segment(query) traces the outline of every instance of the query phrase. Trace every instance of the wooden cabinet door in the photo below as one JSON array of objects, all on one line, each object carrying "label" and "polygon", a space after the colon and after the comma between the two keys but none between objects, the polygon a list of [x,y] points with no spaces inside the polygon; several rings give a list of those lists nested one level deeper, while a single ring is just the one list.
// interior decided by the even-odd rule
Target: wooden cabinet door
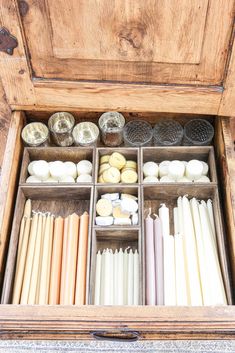
[{"label": "wooden cabinet door", "polygon": [[[25,0],[2,0],[0,22],[17,38],[18,45],[9,59],[7,52],[2,52],[0,58],[3,64],[1,75],[10,104],[14,107],[53,105],[64,107],[70,106],[93,109],[93,104],[102,111],[105,102],[111,109],[120,108],[124,110],[178,111],[204,113],[218,113],[229,54],[233,26],[234,0],[67,0]],[[146,100],[143,104],[143,94]]]}]

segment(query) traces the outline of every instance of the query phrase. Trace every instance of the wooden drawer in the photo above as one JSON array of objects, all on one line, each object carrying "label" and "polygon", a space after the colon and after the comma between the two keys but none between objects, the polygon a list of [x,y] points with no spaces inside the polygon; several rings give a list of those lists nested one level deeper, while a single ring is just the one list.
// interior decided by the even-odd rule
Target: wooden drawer
[{"label": "wooden drawer", "polygon": [[[121,338],[126,340],[141,339],[230,339],[235,338],[235,306],[231,305],[223,307],[186,307],[142,306],[133,307],[97,306],[90,305],[80,306],[27,306],[6,304],[8,305],[0,305],[0,316],[1,338],[28,339],[90,339],[94,337],[107,337],[111,339]],[[1,283],[2,283],[14,211],[16,197],[23,154],[23,147],[20,135],[25,122],[25,112],[18,111],[13,113],[10,127],[2,172],[2,177],[0,207],[0,220],[1,238],[0,249]],[[214,118],[216,135],[214,140],[221,204],[225,222],[226,254],[230,258],[231,276],[231,282],[235,283],[235,206],[234,202],[235,180],[235,162],[233,158],[233,145],[229,128],[229,118]],[[46,113],[28,113],[28,119],[34,115],[42,120],[50,114]],[[153,122],[158,119],[158,115],[145,113],[145,118]],[[177,115],[176,118],[181,121],[185,120],[185,116]],[[93,114],[86,114],[91,119],[95,119],[97,115]]]}]

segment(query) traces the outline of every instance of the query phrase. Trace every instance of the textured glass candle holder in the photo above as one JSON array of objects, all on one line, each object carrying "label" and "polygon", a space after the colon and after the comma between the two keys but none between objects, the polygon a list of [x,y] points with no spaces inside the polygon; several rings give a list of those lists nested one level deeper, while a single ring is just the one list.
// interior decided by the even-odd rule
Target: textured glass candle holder
[{"label": "textured glass candle holder", "polygon": [[185,124],[184,129],[183,145],[197,145],[201,146],[206,145],[210,145],[214,135],[214,129],[212,125],[206,120],[202,119],[194,119]]},{"label": "textured glass candle holder", "polygon": [[153,133],[154,145],[157,146],[176,146],[181,144],[183,136],[183,129],[181,125],[176,121],[171,119],[166,119],[161,121],[154,126]]},{"label": "textured glass candle holder", "polygon": [[122,144],[123,140],[123,130],[125,123],[125,119],[123,115],[117,112],[107,112],[103,114],[102,114],[99,119],[99,127],[101,131],[102,142],[107,146],[118,146]]},{"label": "textured glass candle holder", "polygon": [[96,145],[99,137],[99,130],[97,126],[94,123],[90,122],[81,122],[74,127],[72,135],[73,135],[75,145],[86,146],[92,145]]},{"label": "textured glass candle holder", "polygon": [[73,143],[73,139],[72,132],[75,122],[75,120],[72,114],[65,112],[59,112],[54,114],[49,118],[48,125],[49,129],[51,133],[52,139],[55,144],[62,147],[71,146]]},{"label": "textured glass candle holder", "polygon": [[23,129],[21,135],[25,145],[30,147],[47,146],[49,145],[49,131],[46,125],[42,123],[38,122],[34,122],[26,125]]},{"label": "textured glass candle holder", "polygon": [[151,146],[153,134],[153,130],[151,125],[147,122],[143,120],[132,120],[125,125],[123,133],[124,140],[125,146],[139,147],[144,146]]}]

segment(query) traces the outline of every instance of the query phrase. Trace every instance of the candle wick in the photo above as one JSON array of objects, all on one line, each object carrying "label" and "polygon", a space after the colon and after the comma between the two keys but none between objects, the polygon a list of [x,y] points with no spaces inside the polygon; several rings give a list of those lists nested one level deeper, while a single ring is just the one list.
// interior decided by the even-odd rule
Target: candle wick
[{"label": "candle wick", "polygon": [[159,217],[158,215],[154,213],[153,215],[156,217],[157,220]]},{"label": "candle wick", "polygon": [[150,218],[151,212],[151,208],[149,208],[149,212],[148,215]]}]

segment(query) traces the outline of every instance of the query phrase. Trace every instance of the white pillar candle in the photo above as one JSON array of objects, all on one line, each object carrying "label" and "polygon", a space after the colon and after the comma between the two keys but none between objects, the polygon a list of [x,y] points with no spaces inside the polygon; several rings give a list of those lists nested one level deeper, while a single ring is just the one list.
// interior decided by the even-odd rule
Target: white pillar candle
[{"label": "white pillar candle", "polygon": [[127,295],[128,301],[128,305],[133,305],[133,301],[134,287],[134,256],[133,251],[131,248],[128,255],[128,291]]},{"label": "white pillar candle", "polygon": [[203,165],[203,170],[202,175],[206,175],[205,176],[208,174],[209,168],[208,164],[206,162],[202,161],[201,162]]},{"label": "white pillar candle", "polygon": [[195,180],[199,179],[202,175],[203,171],[203,165],[200,161],[196,160],[191,160],[187,163],[186,170],[186,177],[190,179],[191,180]]},{"label": "white pillar candle", "polygon": [[134,305],[138,305],[139,303],[139,282],[140,278],[139,273],[139,255],[137,250],[135,250],[134,257],[134,286],[133,303]]},{"label": "white pillar candle", "polygon": [[176,305],[180,306],[184,306],[188,305],[187,283],[186,274],[186,269],[184,255],[183,242],[183,238],[182,234],[178,233],[179,234],[175,234],[174,238],[175,242],[174,241],[175,249],[175,267],[176,289]]},{"label": "white pillar candle", "polygon": [[159,177],[162,177],[168,175],[168,167],[170,163],[170,161],[166,161],[168,160],[161,162],[159,165]]},{"label": "white pillar candle", "polygon": [[212,200],[210,199],[208,199],[206,204],[207,206],[208,212],[210,223],[211,228],[214,239],[216,249],[217,247],[217,243],[215,227],[214,215],[213,208]]},{"label": "white pillar candle", "polygon": [[203,237],[204,247],[206,250],[206,264],[208,271],[208,280],[210,287],[210,305],[226,305],[227,303],[226,295],[223,280],[219,261],[218,254],[214,245],[214,241],[213,236],[209,223],[209,219],[207,213],[207,209],[201,204],[199,204],[199,209],[201,224],[203,231]]},{"label": "white pillar candle", "polygon": [[201,224],[197,200],[194,198],[190,200],[191,210],[192,210],[193,220],[195,232],[197,247],[198,259],[200,274],[201,286],[203,302],[204,305],[209,305],[210,301],[210,289],[208,285],[208,275],[206,263],[205,259],[206,255],[206,249],[204,248],[203,239],[203,230],[201,226]]},{"label": "white pillar candle", "polygon": [[195,235],[194,230],[192,217],[189,202],[187,197],[183,195],[182,202],[183,214],[184,236],[184,243],[186,255],[187,267],[188,272],[187,274],[190,293],[190,299],[191,305],[195,306],[202,305],[202,299],[201,286],[199,272],[199,268],[197,252]]},{"label": "white pillar candle", "polygon": [[53,178],[57,180],[60,180],[65,177],[66,173],[66,168],[63,162],[61,161],[56,161],[49,163],[49,170],[52,177]]},{"label": "white pillar candle", "polygon": [[35,162],[32,166],[31,171],[32,171],[34,176],[35,176],[41,180],[46,180],[50,175],[49,171],[49,167],[48,162],[47,162],[44,160],[37,160],[39,161],[35,161]]},{"label": "white pillar candle", "polygon": [[121,247],[120,249],[117,256],[118,261],[117,270],[117,285],[118,283],[117,291],[118,295],[117,300],[117,305],[124,305],[124,264],[123,251]]},{"label": "white pillar candle", "polygon": [[102,258],[100,250],[99,250],[96,256],[96,268],[95,285],[95,290],[94,305],[100,305],[100,300],[101,282],[101,258]]},{"label": "white pillar candle", "polygon": [[145,177],[149,176],[153,176],[158,177],[158,167],[157,163],[153,162],[149,161],[151,162],[148,162],[144,163],[143,168],[143,173]]},{"label": "white pillar candle", "polygon": [[184,176],[185,171],[185,167],[183,162],[176,160],[172,161],[171,161],[168,167],[168,175],[174,179],[176,181],[180,178]]},{"label": "white pillar candle", "polygon": [[169,209],[165,204],[161,204],[161,207],[159,209],[159,217],[162,223],[162,229],[163,237],[167,235],[170,235],[170,231],[169,214]]},{"label": "white pillar candle", "polygon": [[66,161],[68,162],[64,162],[64,163],[66,170],[66,175],[69,176],[73,177],[75,179],[77,176],[77,168],[76,164],[70,161]]},{"label": "white pillar candle", "polygon": [[124,273],[124,291],[123,289],[124,297],[124,305],[127,305],[128,300],[127,295],[127,291],[128,285],[127,287],[128,275],[128,253],[126,248],[123,255],[123,260],[124,266],[123,264],[124,270],[123,269]]},{"label": "white pillar candle", "polygon": [[170,235],[166,235],[163,239],[164,243],[164,304],[167,306],[172,306],[176,305],[175,276],[175,258],[174,241],[174,237]]}]

